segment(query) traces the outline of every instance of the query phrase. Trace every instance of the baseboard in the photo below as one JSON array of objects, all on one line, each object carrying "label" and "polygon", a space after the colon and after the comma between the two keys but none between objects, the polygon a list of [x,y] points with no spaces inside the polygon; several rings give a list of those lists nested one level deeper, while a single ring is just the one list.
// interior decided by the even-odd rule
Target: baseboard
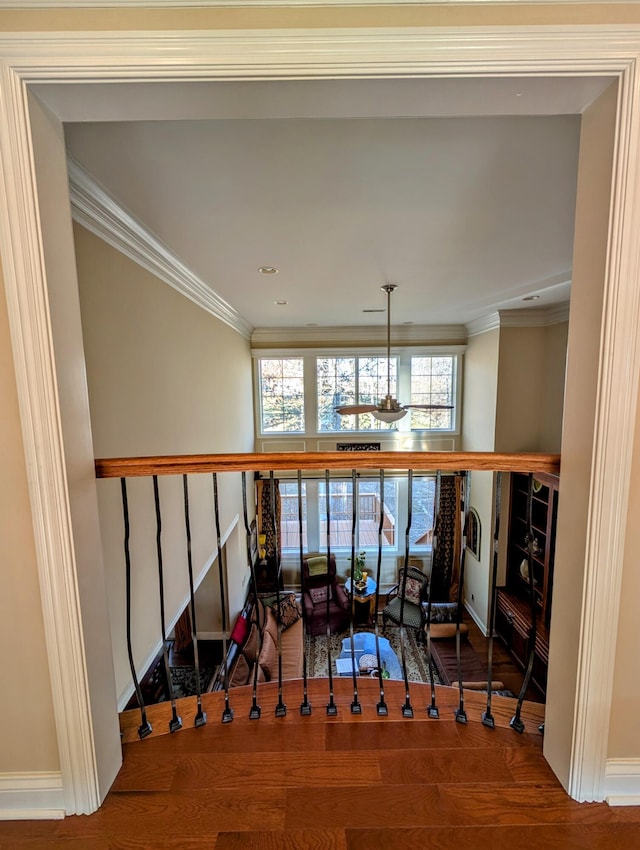
[{"label": "baseboard", "polygon": [[469,604],[467,600],[464,601],[464,606],[466,610],[472,619],[478,627],[484,637],[488,637],[488,630],[487,626],[481,619],[477,613]]},{"label": "baseboard", "polygon": [[65,815],[64,798],[61,772],[12,772],[10,773],[0,773],[0,820],[49,819],[62,819]]},{"label": "baseboard", "polygon": [[607,760],[605,771],[605,783],[604,796],[607,803],[611,806],[635,806],[640,805],[640,759],[636,758],[630,759],[611,759]]}]

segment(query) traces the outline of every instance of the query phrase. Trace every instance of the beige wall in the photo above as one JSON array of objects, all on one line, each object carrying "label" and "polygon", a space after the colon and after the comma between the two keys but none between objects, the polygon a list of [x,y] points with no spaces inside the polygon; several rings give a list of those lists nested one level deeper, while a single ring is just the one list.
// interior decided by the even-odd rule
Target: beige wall
[{"label": "beige wall", "polygon": [[[253,445],[251,366],[248,341],[80,226],[74,227],[83,329],[95,457],[252,451]],[[160,634],[153,492],[150,478],[128,481],[131,528],[132,594],[136,614],[133,633],[134,656],[140,669],[156,649]],[[126,694],[130,678],[125,638],[123,527],[119,480],[99,481],[100,514],[118,698]],[[163,549],[167,625],[177,615],[187,600],[188,586],[182,479],[174,476],[159,478],[163,528]],[[211,475],[189,477],[193,566],[195,577],[202,576],[216,550]],[[240,477],[236,474],[219,475],[220,516],[222,535],[242,512]],[[229,554],[229,594],[237,612],[248,572],[236,532]],[[220,630],[220,610],[200,611],[198,630],[212,632]]]},{"label": "beige wall", "polygon": [[0,645],[4,646],[3,677],[7,698],[0,700],[0,728],[4,730],[0,747],[0,774],[7,772],[59,771],[59,765],[46,649],[26,472],[3,282],[0,276],[0,409],[0,461],[2,472],[0,483],[0,525],[2,588],[0,595]]},{"label": "beige wall", "polygon": [[[493,451],[495,442],[498,367],[501,344],[500,330],[496,329],[469,338],[464,360],[462,451]],[[488,623],[491,557],[493,528],[494,490],[494,475],[490,472],[473,472],[471,484],[470,503],[479,513],[481,527],[480,561],[470,554],[465,559],[465,604],[481,627],[486,633]]]},{"label": "beige wall", "polygon": [[640,599],[640,429],[640,403],[638,409],[627,520],[620,614],[618,628],[611,718],[609,736],[608,757],[614,759],[640,757],[640,729],[637,722],[638,708],[640,704],[640,678],[638,674],[638,657],[640,653],[640,636],[638,628],[638,603]]},{"label": "beige wall", "polygon": [[544,382],[540,402],[540,423],[539,446],[541,451],[558,453],[561,449],[567,350],[568,321],[545,327]]}]

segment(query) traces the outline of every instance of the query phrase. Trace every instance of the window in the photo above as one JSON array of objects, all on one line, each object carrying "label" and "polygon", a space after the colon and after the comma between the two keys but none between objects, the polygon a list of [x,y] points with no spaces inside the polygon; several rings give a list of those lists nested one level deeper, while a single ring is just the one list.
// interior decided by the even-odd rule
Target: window
[{"label": "window", "polygon": [[392,396],[396,394],[397,374],[397,358],[391,358],[390,365],[386,357],[368,356],[356,357],[318,357],[316,361],[318,424],[318,431],[360,431],[389,429],[391,425],[380,422],[368,413],[351,416],[342,416],[335,411],[335,406],[353,404],[374,404],[387,393],[389,369]]},{"label": "window", "polygon": [[411,356],[411,404],[438,405],[452,405],[452,410],[411,410],[411,430],[421,429],[445,431],[453,431],[455,420],[454,414],[455,396],[456,358],[450,355],[439,355],[435,356]]},{"label": "window", "polygon": [[305,428],[304,411],[304,358],[272,358],[270,359],[260,359],[259,364],[261,411],[261,430],[266,433],[281,432],[295,432],[304,433]]},{"label": "window", "polygon": [[[326,438],[330,434],[356,435],[372,432],[403,435],[428,432],[457,434],[460,419],[457,407],[460,403],[459,376],[463,346],[448,346],[437,351],[427,347],[398,349],[389,360],[375,351],[345,352],[326,349],[290,352],[286,350],[256,351],[256,421],[258,433],[266,437],[292,435]],[[339,415],[335,408],[342,405],[377,404],[387,393],[389,385],[391,395],[406,405],[450,405],[452,409],[430,410],[411,409],[408,414],[396,422],[386,423],[374,418],[370,413]]]}]

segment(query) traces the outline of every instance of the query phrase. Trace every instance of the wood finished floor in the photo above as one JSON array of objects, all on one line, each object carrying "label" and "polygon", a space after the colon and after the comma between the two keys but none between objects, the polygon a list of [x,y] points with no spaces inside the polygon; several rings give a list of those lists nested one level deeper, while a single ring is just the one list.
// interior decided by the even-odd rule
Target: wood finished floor
[{"label": "wood finished floor", "polygon": [[[402,846],[438,850],[453,848],[540,850],[640,848],[640,808],[613,808],[603,804],[578,804],[567,797],[542,756],[542,738],[537,729],[545,708],[529,703],[523,714],[527,729],[522,736],[508,728],[513,701],[493,697],[496,730],[488,730],[479,722],[484,699],[469,691],[464,702],[470,720],[465,727],[454,720],[457,691],[438,687],[439,720],[426,718],[429,691],[422,685],[410,686],[415,718],[401,718],[404,691],[401,682],[387,682],[388,718],[376,716],[377,682],[367,678],[358,682],[362,716],[350,714],[351,680],[335,680],[336,718],[326,718],[327,680],[311,680],[309,689],[313,710],[311,717],[300,718],[301,682],[286,682],[282,691],[289,710],[285,718],[274,718],[278,689],[269,683],[260,690],[261,720],[249,721],[250,694],[244,688],[233,691],[234,722],[221,724],[222,693],[204,694],[202,703],[209,716],[207,726],[193,729],[194,699],[179,701],[185,728],[171,736],[167,731],[167,705],[153,706],[148,710],[155,734],[146,740],[124,744],[124,764],[100,811],[92,815],[49,821],[0,823],[0,850],[239,850],[244,847],[253,850],[393,850]],[[129,713],[122,719],[125,732],[134,738],[139,715]]]}]

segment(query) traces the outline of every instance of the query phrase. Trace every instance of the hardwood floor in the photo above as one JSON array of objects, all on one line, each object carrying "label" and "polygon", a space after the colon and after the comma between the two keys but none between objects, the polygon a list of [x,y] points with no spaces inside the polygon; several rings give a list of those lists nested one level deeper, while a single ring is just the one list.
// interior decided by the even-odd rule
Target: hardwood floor
[{"label": "hardwood floor", "polygon": [[377,681],[358,680],[362,715],[352,715],[349,708],[353,696],[351,679],[334,681],[338,717],[326,718],[327,680],[312,680],[308,685],[313,715],[300,718],[301,682],[284,682],[283,695],[289,709],[286,718],[274,718],[278,687],[270,683],[260,689],[261,720],[249,721],[250,693],[244,687],[231,692],[235,721],[222,725],[223,693],[202,696],[209,723],[193,729],[194,699],[179,701],[185,729],[168,735],[169,706],[159,705],[148,708],[155,733],[143,741],[135,740],[139,713],[124,714],[124,764],[101,810],[91,816],[71,817],[61,821],[0,823],[0,850],[241,850],[307,850],[391,850],[401,846],[442,850],[452,848],[540,850],[606,850],[640,847],[640,808],[613,808],[603,804],[578,804],[567,797],[542,756],[542,738],[537,729],[545,708],[539,704],[526,704],[523,716],[527,730],[520,736],[507,727],[514,702],[497,696],[492,699],[497,728],[489,731],[479,722],[485,699],[477,693],[465,693],[468,725],[456,724],[453,713],[459,695],[451,688],[437,688],[440,720],[426,718],[429,690],[423,685],[411,685],[414,719],[401,718],[404,690],[401,682],[387,682],[388,717],[376,716]]}]

